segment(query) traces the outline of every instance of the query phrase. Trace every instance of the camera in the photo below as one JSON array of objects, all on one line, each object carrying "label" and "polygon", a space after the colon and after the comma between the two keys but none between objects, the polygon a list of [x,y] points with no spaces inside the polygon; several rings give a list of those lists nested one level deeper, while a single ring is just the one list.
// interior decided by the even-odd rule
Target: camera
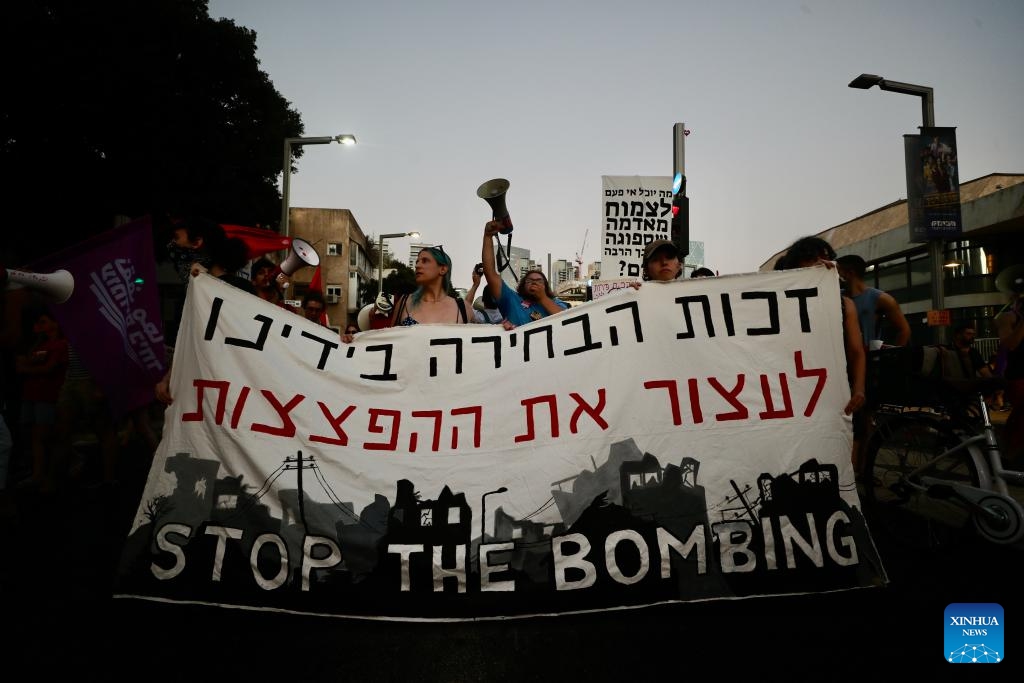
[{"label": "camera", "polygon": [[482,263],[480,263],[475,266],[474,271],[476,275],[481,276],[484,274],[484,267]]}]

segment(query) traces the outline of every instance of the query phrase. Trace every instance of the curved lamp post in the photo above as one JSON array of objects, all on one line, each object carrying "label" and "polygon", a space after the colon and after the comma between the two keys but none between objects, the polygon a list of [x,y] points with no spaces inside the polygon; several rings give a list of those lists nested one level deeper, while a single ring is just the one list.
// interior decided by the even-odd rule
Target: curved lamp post
[{"label": "curved lamp post", "polygon": [[280,226],[280,230],[285,237],[290,237],[289,226],[289,200],[292,153],[292,147],[313,144],[327,144],[335,142],[348,146],[356,144],[356,136],[349,134],[341,134],[333,136],[284,138],[284,155],[282,189],[282,210]]},{"label": "curved lamp post", "polygon": [[[921,97],[923,127],[934,127],[934,97],[933,88],[925,86],[892,81],[873,74],[861,74],[849,83],[848,87],[860,89],[869,89],[876,85],[882,90]],[[938,311],[944,309],[944,280],[943,261],[944,241],[940,238],[928,240],[928,248],[931,268],[932,290],[932,309]],[[946,342],[946,328],[940,325],[936,330],[936,341],[941,344]]]}]

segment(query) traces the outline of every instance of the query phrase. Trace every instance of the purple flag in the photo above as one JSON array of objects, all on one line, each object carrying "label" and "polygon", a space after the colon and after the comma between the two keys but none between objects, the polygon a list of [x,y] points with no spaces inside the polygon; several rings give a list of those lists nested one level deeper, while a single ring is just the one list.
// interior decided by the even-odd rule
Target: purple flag
[{"label": "purple flag", "polygon": [[154,385],[166,371],[165,349],[158,293],[151,221],[145,217],[120,226],[61,252],[44,258],[32,265],[37,272],[65,269],[73,275],[75,283],[72,295],[65,303],[52,305],[51,309],[64,334],[107,398],[116,417],[154,401]]}]

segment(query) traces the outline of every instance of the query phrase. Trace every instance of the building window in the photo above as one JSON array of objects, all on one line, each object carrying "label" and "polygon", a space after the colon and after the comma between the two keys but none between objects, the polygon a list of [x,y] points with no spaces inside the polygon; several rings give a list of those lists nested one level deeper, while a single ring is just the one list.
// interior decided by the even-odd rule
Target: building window
[{"label": "building window", "polygon": [[327,243],[327,256],[338,256],[342,255],[342,245],[339,243]]},{"label": "building window", "polygon": [[325,298],[328,303],[338,303],[341,297],[342,289],[341,285],[336,285],[328,284],[326,288]]}]

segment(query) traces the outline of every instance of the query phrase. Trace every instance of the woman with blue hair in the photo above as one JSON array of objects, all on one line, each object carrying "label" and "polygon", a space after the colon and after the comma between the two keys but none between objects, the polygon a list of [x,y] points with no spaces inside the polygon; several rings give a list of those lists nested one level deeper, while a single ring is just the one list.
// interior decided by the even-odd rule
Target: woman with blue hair
[{"label": "woman with blue hair", "polygon": [[452,262],[441,246],[426,247],[419,252],[415,265],[415,281],[418,287],[414,292],[399,299],[393,310],[390,326],[407,326],[417,324],[462,324],[468,322],[465,301],[452,295],[451,276]]}]

